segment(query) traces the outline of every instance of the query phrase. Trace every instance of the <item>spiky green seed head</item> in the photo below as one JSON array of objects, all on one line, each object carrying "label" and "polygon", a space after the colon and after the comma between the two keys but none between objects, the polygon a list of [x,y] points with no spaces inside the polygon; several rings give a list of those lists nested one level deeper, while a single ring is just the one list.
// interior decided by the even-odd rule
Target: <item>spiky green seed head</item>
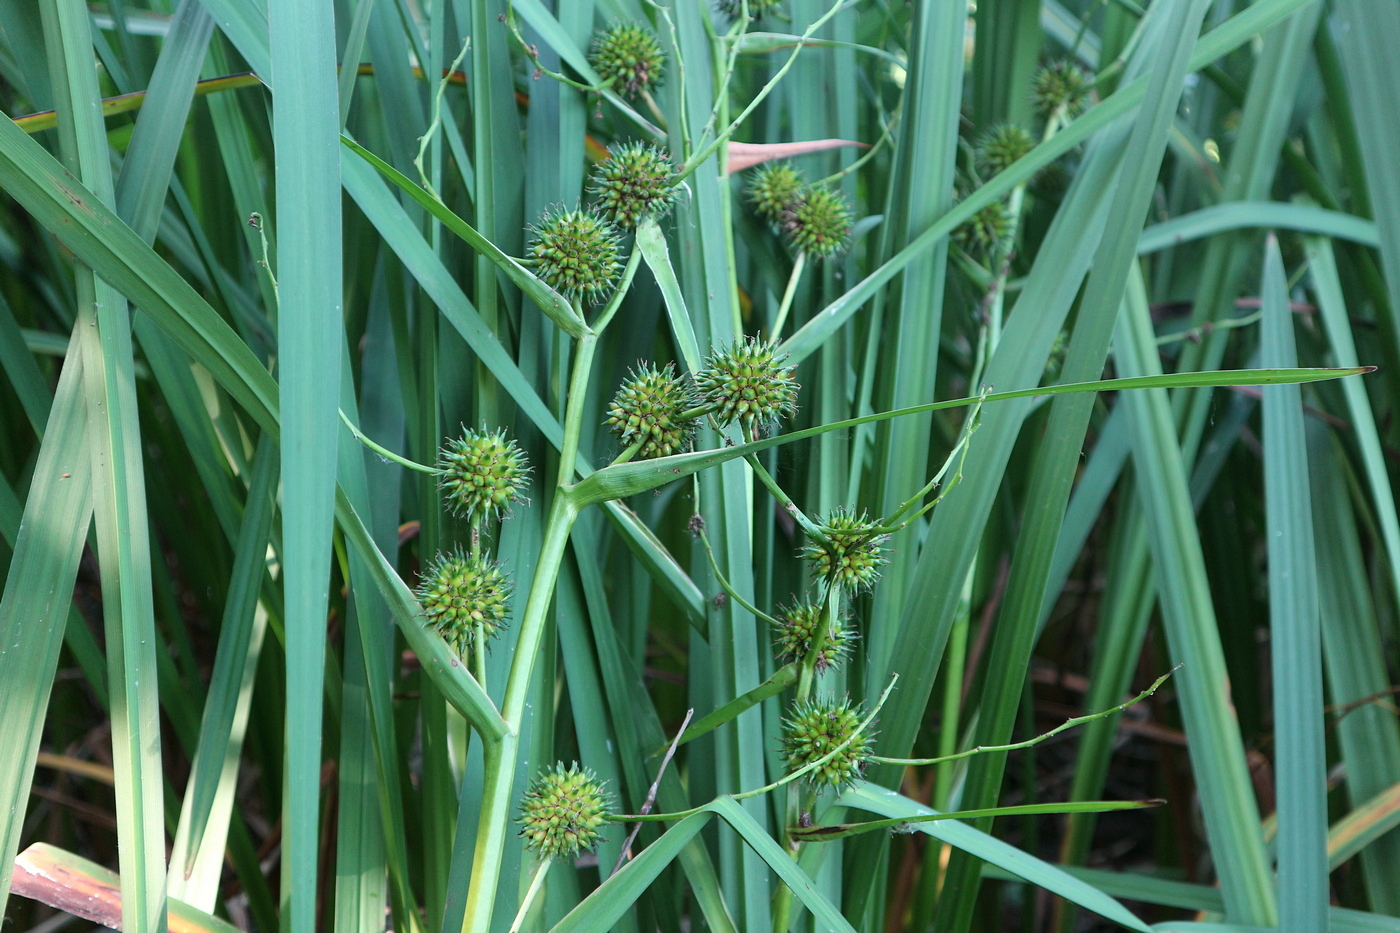
[{"label": "spiky green seed head", "polygon": [[527,257],[537,274],[552,287],[571,299],[580,298],[592,304],[611,290],[619,274],[620,236],[616,226],[593,209],[579,210],[548,210],[531,229]]},{"label": "spiky green seed head", "polygon": [[864,511],[858,515],[852,510],[837,506],[826,518],[821,528],[827,540],[811,539],[803,551],[803,557],[812,562],[818,578],[852,591],[867,589],[878,580],[882,566],[888,562],[883,553],[883,545],[889,535],[876,531],[877,526],[869,521]]},{"label": "spiky green seed head", "polygon": [[[780,610],[773,633],[780,663],[800,661],[813,649],[819,629],[826,622],[822,605],[802,601]],[[817,674],[838,667],[847,656],[856,638],[854,632],[838,618],[835,625],[827,630],[825,640],[815,659],[815,667]]]},{"label": "spiky green seed head", "polygon": [[[775,10],[782,0],[747,0],[749,16],[753,19],[761,19]],[[719,8],[731,19],[738,19],[743,13],[744,0],[717,0]]]},{"label": "spiky green seed head", "polygon": [[581,850],[590,850],[598,843],[609,801],[603,785],[591,769],[580,767],[576,762],[567,767],[561,761],[552,769],[546,769],[536,774],[523,796],[519,821],[526,846],[544,858],[559,858],[570,859]]},{"label": "spiky green seed head", "polygon": [[758,214],[775,226],[781,223],[784,212],[788,206],[804,188],[805,183],[801,173],[785,162],[770,162],[762,165],[751,175],[746,194]]},{"label": "spiky green seed head", "polygon": [[634,229],[643,216],[650,215],[662,216],[667,212],[675,198],[677,189],[674,166],[665,152],[655,146],[634,142],[613,149],[608,159],[596,165],[592,173],[590,189],[597,196],[599,209],[603,215],[623,229]]},{"label": "spiky green seed head", "polygon": [[806,782],[819,788],[832,787],[841,790],[861,779],[866,765],[873,758],[874,734],[859,731],[863,717],[863,706],[852,706],[849,699],[827,697],[795,704],[790,714],[784,721],[783,752],[790,773],[821,759],[850,738],[850,744],[804,777]]},{"label": "spiky green seed head", "polygon": [[1066,118],[1073,119],[1082,113],[1088,101],[1092,86],[1089,76],[1073,62],[1064,59],[1054,61],[1040,69],[1033,80],[1032,93],[1033,107],[1040,118],[1047,119],[1062,109]]},{"label": "spiky green seed head", "polygon": [[438,458],[439,484],[449,507],[455,514],[474,523],[488,517],[501,518],[515,501],[524,501],[523,491],[528,483],[529,468],[523,452],[513,439],[508,439],[503,430],[494,431],[467,429],[460,437],[451,439],[440,449]]},{"label": "spiky green seed head", "polygon": [[985,180],[997,175],[1029,153],[1035,146],[1034,138],[1029,130],[1017,124],[1005,123],[993,127],[980,138],[975,149],[975,159],[978,171]]},{"label": "spiky green seed head", "polygon": [[793,248],[816,258],[826,258],[843,249],[850,231],[852,212],[844,196],[827,188],[809,186],[802,189],[786,206],[781,215],[781,224]]},{"label": "spiky green seed head", "polygon": [[696,406],[696,397],[684,380],[676,376],[673,365],[669,363],[659,370],[648,364],[638,364],[614,396],[605,424],[619,436],[624,446],[643,444],[635,456],[645,459],[667,456],[689,449],[695,426],[695,418],[681,418],[682,414]]},{"label": "spiky green seed head", "polygon": [[640,25],[629,23],[620,23],[595,34],[589,53],[589,62],[600,77],[622,96],[634,99],[639,93],[659,87],[663,76],[665,59],[659,40],[650,30]]},{"label": "spiky green seed head", "polygon": [[483,649],[485,641],[498,635],[508,622],[512,584],[496,562],[477,556],[465,555],[459,550],[439,554],[421,578],[416,592],[427,624],[441,635],[459,656],[465,657],[469,651]]},{"label": "spiky green seed head", "polygon": [[707,359],[705,366],[694,378],[703,404],[710,407],[721,426],[739,422],[749,434],[796,411],[798,387],[794,377],[795,367],[783,366],[786,356],[777,352],[777,345],[753,337],[740,339],[727,349],[714,351]]},{"label": "spiky green seed head", "polygon": [[1012,217],[1005,204],[1000,201],[995,201],[980,210],[955,230],[954,237],[959,244],[970,253],[984,256],[989,255],[1011,235]]}]

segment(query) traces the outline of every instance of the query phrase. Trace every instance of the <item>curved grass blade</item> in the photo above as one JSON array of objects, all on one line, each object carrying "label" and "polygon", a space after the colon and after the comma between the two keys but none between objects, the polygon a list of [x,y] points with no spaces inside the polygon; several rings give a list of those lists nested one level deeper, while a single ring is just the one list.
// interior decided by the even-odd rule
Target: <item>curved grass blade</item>
[{"label": "curved grass blade", "polygon": [[[1127,928],[1144,933],[1150,933],[1151,928],[1108,895],[1057,867],[965,824],[954,821],[913,823],[915,829],[986,861]],[[863,782],[842,795],[840,802],[844,805],[870,811],[886,817],[903,819],[935,815],[934,811],[890,790]]]},{"label": "curved grass blade", "polygon": [[963,811],[954,811],[872,821],[790,829],[792,839],[804,842],[827,842],[875,831],[911,832],[917,824],[949,820],[968,820],[1018,815],[1046,814],[1093,813],[1149,808],[1165,804],[1164,800],[1126,801],[1109,801],[1105,800],[1007,806]]},{"label": "curved grass blade", "polygon": [[700,451],[641,462],[625,462],[596,471],[571,488],[576,503],[580,507],[653,489],[686,475],[760,451],[839,430],[913,414],[1018,399],[1089,392],[1178,387],[1268,385],[1307,382],[1357,375],[1374,371],[1374,367],[1345,368],[1254,369],[1148,375],[1023,389],[943,401],[854,418],[710,451]]}]

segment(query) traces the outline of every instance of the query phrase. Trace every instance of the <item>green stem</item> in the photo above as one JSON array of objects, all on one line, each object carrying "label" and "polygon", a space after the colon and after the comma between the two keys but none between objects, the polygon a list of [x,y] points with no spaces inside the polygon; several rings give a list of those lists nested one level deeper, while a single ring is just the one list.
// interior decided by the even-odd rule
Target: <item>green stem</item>
[{"label": "green stem", "polygon": [[775,340],[780,339],[795,293],[796,288],[804,271],[807,255],[806,251],[799,251],[795,260],[771,333],[771,338]]},{"label": "green stem", "polygon": [[641,250],[634,245],[625,267],[623,275],[609,302],[592,328],[595,335],[601,334],[608,325],[619,308],[634,278],[642,257]]},{"label": "green stem", "polygon": [[513,782],[519,751],[520,732],[531,678],[544,633],[546,618],[571,529],[579,512],[566,489],[556,490],[537,566],[523,616],[502,705],[502,716],[509,730],[497,743],[485,743],[485,784],[462,933],[489,930],[511,816]]},{"label": "green stem", "polygon": [[533,671],[540,652],[549,608],[570,535],[579,510],[568,487],[574,476],[587,387],[598,335],[589,331],[579,339],[569,384],[558,480],[535,572],[520,625],[520,631],[507,680],[501,711],[509,732],[497,743],[486,747],[486,777],[471,876],[463,922],[462,933],[489,930],[511,816],[513,783],[519,752],[519,741]]},{"label": "green stem", "polygon": [[561,490],[572,483],[575,473],[584,406],[587,399],[587,387],[598,338],[597,332],[588,332],[580,338],[576,349],[573,370],[571,374],[565,413],[564,434],[561,448],[558,484]]},{"label": "green stem", "polygon": [[883,763],[907,766],[920,766],[954,761],[989,752],[1004,752],[1032,747],[1070,728],[1118,713],[1154,694],[1157,689],[1182,665],[1178,665],[1158,678],[1144,691],[1130,700],[1106,710],[1073,718],[1037,737],[1017,743],[993,746],[980,746],[958,753],[931,758],[916,759],[890,758],[874,756],[873,760]]},{"label": "green stem", "polygon": [[355,439],[380,456],[407,468],[431,475],[440,475],[442,471],[435,467],[426,466],[401,456],[383,447],[366,436],[350,420],[343,410],[339,410],[339,414],[342,421],[350,431]]},{"label": "green stem", "polygon": [[528,913],[538,893],[541,889],[546,876],[554,861],[552,858],[546,858],[538,867],[510,929],[510,933],[518,933],[525,921]]}]

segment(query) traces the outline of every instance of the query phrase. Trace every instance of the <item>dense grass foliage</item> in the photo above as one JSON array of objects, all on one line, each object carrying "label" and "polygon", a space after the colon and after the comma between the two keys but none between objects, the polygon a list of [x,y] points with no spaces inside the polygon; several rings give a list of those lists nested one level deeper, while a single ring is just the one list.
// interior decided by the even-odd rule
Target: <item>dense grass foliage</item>
[{"label": "dense grass foliage", "polygon": [[0,0],[0,797],[0,908],[14,929],[58,929],[68,911],[108,927],[271,930],[540,931],[1400,930],[1400,725],[1395,693],[1400,531],[1392,489],[1400,392],[1400,58],[1400,10],[1389,0],[1113,0],[781,0],[26,0]]}]

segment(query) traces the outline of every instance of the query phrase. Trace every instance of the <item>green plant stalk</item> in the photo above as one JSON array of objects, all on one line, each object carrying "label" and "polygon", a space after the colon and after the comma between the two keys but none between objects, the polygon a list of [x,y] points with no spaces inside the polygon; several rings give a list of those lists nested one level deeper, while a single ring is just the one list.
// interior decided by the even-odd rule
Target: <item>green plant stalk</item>
[{"label": "green plant stalk", "polygon": [[588,382],[597,343],[597,335],[589,331],[578,341],[568,392],[558,482],[521,624],[520,633],[508,676],[501,709],[508,731],[496,742],[485,742],[484,755],[486,776],[476,844],[462,927],[463,933],[489,930],[501,871],[513,800],[513,786],[530,683],[543,637],[547,615],[570,534],[580,511],[569,488],[574,476]]},{"label": "green plant stalk", "polygon": [[787,319],[797,286],[802,276],[805,267],[807,256],[806,251],[799,251],[794,263],[793,268],[786,286],[771,332],[771,338],[775,340],[781,339],[782,331]]}]

